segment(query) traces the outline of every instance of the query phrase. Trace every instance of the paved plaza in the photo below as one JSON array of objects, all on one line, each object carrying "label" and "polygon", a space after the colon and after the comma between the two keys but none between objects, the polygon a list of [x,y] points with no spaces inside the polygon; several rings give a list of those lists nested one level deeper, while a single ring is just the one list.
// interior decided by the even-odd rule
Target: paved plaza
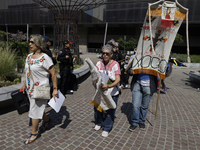
[{"label": "paved plaza", "polygon": [[[191,70],[196,70],[198,69],[181,68],[173,69],[171,76],[166,79],[166,86],[169,88],[166,94],[161,94],[160,97],[157,119],[155,120],[156,103],[158,95],[155,93],[150,103],[146,124],[146,131],[141,131],[138,126],[134,132],[127,131],[130,124],[130,118],[132,95],[130,89],[123,89],[122,93],[119,98],[114,125],[112,130],[107,138],[103,138],[101,135],[102,131],[94,131],[94,116],[93,105],[89,104],[95,92],[92,82],[91,77],[89,77],[79,84],[76,92],[75,90],[73,95],[67,95],[66,99],[59,113],[57,113],[49,107],[46,110],[47,114],[52,120],[50,129],[42,134],[42,136],[30,145],[24,145],[23,142],[29,135],[31,131],[31,127],[29,125],[28,113],[26,113],[19,115],[16,110],[7,113],[0,116],[0,150],[63,150],[61,149],[70,150],[150,150],[196,150],[200,149],[200,90],[196,89],[200,87],[199,85],[191,83],[188,75]],[[83,58],[89,57],[95,64],[98,60],[95,54],[84,54],[80,56]]]}]

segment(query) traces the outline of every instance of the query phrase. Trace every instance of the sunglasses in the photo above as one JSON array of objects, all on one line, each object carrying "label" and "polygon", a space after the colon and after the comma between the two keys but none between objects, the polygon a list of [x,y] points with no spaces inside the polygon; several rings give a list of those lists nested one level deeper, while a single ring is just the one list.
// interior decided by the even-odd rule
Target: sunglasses
[{"label": "sunglasses", "polygon": [[31,44],[36,44],[32,41],[30,41]]},{"label": "sunglasses", "polygon": [[106,54],[107,56],[111,54],[107,52],[102,52],[102,55]]}]

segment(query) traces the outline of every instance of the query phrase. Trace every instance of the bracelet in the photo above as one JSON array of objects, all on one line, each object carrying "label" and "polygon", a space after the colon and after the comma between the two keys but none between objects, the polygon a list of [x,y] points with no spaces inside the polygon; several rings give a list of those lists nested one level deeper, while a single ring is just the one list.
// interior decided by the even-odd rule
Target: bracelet
[{"label": "bracelet", "polygon": [[57,89],[57,87],[53,87],[53,89]]}]

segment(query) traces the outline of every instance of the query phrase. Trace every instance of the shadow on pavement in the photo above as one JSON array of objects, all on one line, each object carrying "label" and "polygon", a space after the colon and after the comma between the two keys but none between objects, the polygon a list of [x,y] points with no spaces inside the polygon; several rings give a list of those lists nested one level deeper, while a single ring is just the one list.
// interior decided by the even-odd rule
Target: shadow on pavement
[{"label": "shadow on pavement", "polygon": [[[122,107],[121,108],[121,113],[124,113],[127,117],[127,121],[128,119],[130,126],[132,124],[131,119],[131,113],[132,107],[132,103],[128,102],[127,103],[123,103]],[[153,126],[149,120],[147,118],[146,121],[152,126]],[[153,114],[150,110],[148,111],[151,112]]]},{"label": "shadow on pavement", "polygon": [[[60,113],[56,113],[52,108],[50,111],[46,112],[47,116],[52,120],[50,125],[49,130],[57,125],[61,125],[59,126],[64,129],[69,125],[72,120],[68,119],[70,118],[70,115],[68,111],[67,112],[67,108],[66,106],[62,106],[59,112]],[[64,121],[65,122],[62,122],[63,118],[65,118]]]},{"label": "shadow on pavement", "polygon": [[[185,78],[186,79],[181,79],[181,81],[185,82],[185,85],[190,86],[196,89],[199,88],[200,88],[200,85],[197,83],[192,82],[190,79],[190,78]],[[183,74],[188,75],[188,77],[189,77],[189,75],[188,73],[182,72]],[[199,90],[199,92],[200,92],[200,91]]]},{"label": "shadow on pavement", "polygon": [[189,86],[196,89],[199,88],[200,88],[200,85],[191,81],[189,80],[191,79],[182,79],[183,82],[185,82],[185,85]]},{"label": "shadow on pavement", "polygon": [[128,102],[127,103],[123,103],[122,107],[121,108],[121,113],[124,113],[126,115],[127,119],[128,120],[130,125],[132,124],[131,121],[131,113],[132,107],[132,103]]},{"label": "shadow on pavement", "polygon": [[14,103],[12,99],[11,99],[9,100],[8,100],[0,102],[0,107],[1,105],[0,110],[0,115],[5,114],[9,112],[15,111],[16,109]]}]

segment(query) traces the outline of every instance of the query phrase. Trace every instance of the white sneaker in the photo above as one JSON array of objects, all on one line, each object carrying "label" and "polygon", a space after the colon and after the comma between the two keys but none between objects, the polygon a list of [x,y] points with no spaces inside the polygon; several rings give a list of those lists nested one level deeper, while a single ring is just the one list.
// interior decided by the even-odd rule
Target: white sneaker
[{"label": "white sneaker", "polygon": [[99,130],[101,129],[101,126],[97,125],[95,125],[94,130],[98,131]]},{"label": "white sneaker", "polygon": [[107,137],[108,136],[108,132],[107,131],[103,131],[102,134],[103,137]]}]

